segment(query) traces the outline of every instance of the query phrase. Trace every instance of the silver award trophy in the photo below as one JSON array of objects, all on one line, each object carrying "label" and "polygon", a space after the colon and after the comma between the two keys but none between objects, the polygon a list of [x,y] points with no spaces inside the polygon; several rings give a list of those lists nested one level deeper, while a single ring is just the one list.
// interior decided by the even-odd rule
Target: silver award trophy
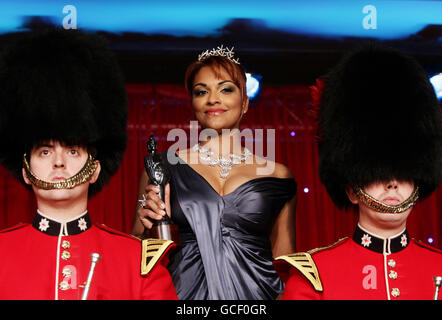
[{"label": "silver award trophy", "polygon": [[[147,142],[147,149],[149,153],[144,159],[145,168],[151,183],[159,187],[160,191],[158,195],[163,202],[165,202],[165,185],[170,181],[170,172],[161,154],[157,153],[157,144],[153,135],[151,134]],[[145,237],[169,240],[173,241],[177,244],[179,244],[179,230],[177,225],[171,220],[166,211],[166,214],[162,220],[155,220],[151,229],[145,231]]]}]

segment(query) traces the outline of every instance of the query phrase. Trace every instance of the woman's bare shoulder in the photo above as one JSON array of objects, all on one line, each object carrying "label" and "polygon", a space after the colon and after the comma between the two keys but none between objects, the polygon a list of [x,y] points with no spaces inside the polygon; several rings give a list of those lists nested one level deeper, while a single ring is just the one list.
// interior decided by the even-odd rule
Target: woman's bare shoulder
[{"label": "woman's bare shoulder", "polygon": [[270,160],[259,157],[255,155],[255,160],[257,164],[257,166],[264,170],[264,167],[268,172],[268,176],[279,178],[293,178],[293,175],[291,171],[286,165]]}]

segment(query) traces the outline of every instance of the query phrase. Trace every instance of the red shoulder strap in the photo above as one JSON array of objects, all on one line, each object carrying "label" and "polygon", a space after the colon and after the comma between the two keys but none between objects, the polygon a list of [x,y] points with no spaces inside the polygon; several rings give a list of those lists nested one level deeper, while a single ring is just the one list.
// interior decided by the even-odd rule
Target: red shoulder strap
[{"label": "red shoulder strap", "polygon": [[342,238],[332,244],[328,246],[318,248],[307,251],[307,252],[313,256],[316,253],[331,249],[332,249],[343,244],[350,238],[347,237],[343,237],[345,238]]},{"label": "red shoulder strap", "polygon": [[103,224],[95,224],[98,228],[113,234],[119,235],[133,240],[142,241],[138,238],[128,234],[111,228]]},{"label": "red shoulder strap", "polygon": [[419,246],[430,250],[440,254],[442,254],[442,250],[436,248],[423,242],[419,240],[412,239],[413,242]]},{"label": "red shoulder strap", "polygon": [[0,233],[4,233],[16,230],[24,227],[29,226],[29,224],[27,223],[20,223],[16,225],[2,230],[0,230]]}]

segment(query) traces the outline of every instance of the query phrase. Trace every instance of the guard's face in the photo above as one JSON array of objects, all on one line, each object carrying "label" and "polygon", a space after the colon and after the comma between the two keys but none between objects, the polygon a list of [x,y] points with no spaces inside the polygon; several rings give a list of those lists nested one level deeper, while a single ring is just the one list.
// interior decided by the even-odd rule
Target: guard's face
[{"label": "guard's face", "polygon": [[[32,171],[38,178],[50,182],[58,182],[70,178],[79,172],[85,164],[88,158],[88,153],[86,148],[78,145],[71,146],[63,145],[57,141],[48,141],[36,146],[31,150],[29,163]],[[87,195],[89,184],[95,182],[98,177],[99,170],[97,170],[97,174],[93,176],[91,180],[85,183],[79,185],[71,189],[59,189],[45,190],[32,186],[36,195],[45,198],[62,200],[86,194]],[[26,183],[31,184],[27,177],[23,171],[23,175]]]},{"label": "guard's face", "polygon": [[414,183],[405,181],[390,180],[392,181],[372,183],[364,188],[365,192],[371,196],[385,204],[390,205],[398,205],[404,201],[409,198],[414,190]]},{"label": "guard's face", "polygon": [[219,131],[222,129],[238,129],[242,117],[248,110],[248,97],[242,98],[240,88],[233,82],[231,78],[225,70],[221,69],[218,78],[212,69],[206,66],[200,69],[200,71],[196,74],[192,90],[192,102],[197,119],[203,128],[210,128]]},{"label": "guard's face", "polygon": [[[369,195],[379,201],[387,205],[392,205],[397,206],[409,198],[412,194],[414,190],[414,182],[392,180],[390,181],[372,183],[364,187],[364,191]],[[359,206],[360,220],[361,222],[366,221],[372,225],[381,228],[397,227],[403,225],[405,228],[406,220],[412,209],[412,207],[400,213],[380,213],[367,206],[356,198],[353,192],[347,192],[348,195],[351,202]]]}]

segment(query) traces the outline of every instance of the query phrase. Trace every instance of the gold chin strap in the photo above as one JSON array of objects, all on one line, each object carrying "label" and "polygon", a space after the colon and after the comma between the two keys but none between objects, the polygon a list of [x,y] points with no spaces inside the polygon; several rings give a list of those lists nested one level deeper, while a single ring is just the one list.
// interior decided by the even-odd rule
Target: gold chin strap
[{"label": "gold chin strap", "polygon": [[418,187],[416,187],[410,197],[401,203],[397,205],[388,205],[381,202],[369,195],[360,187],[354,187],[353,189],[356,195],[361,202],[378,212],[383,213],[399,213],[403,212],[407,210],[415,205],[419,197]]},{"label": "gold chin strap", "polygon": [[92,176],[99,164],[96,162],[90,153],[87,160],[83,167],[78,173],[71,177],[62,181],[55,182],[51,182],[45,181],[37,177],[31,170],[28,162],[26,158],[26,152],[23,157],[23,164],[27,177],[35,187],[47,190],[58,189],[71,189],[89,180]]}]

